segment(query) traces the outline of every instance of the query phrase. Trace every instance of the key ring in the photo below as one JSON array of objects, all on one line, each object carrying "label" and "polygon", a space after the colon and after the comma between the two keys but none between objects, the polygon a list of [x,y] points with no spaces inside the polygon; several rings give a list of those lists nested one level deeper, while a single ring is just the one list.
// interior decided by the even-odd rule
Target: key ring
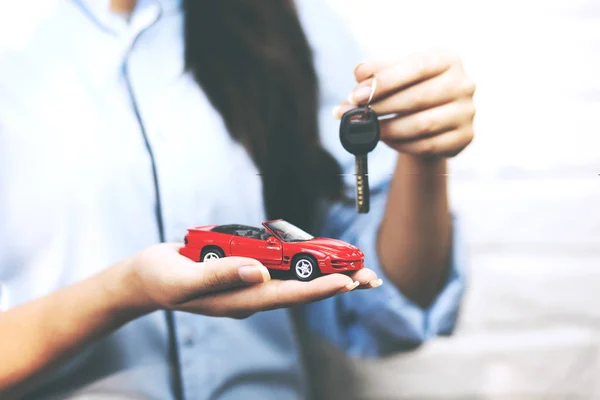
[{"label": "key ring", "polygon": [[371,86],[371,91],[370,96],[366,104],[365,109],[365,116],[366,114],[370,108],[370,105],[373,99],[374,95],[376,91],[377,85],[376,75],[373,75],[373,78]]}]

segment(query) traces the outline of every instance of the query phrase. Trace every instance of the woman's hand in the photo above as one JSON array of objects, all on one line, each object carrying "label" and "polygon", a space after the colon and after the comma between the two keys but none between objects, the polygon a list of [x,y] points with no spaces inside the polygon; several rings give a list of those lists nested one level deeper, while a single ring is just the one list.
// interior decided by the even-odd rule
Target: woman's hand
[{"label": "woman's hand", "polygon": [[448,207],[446,158],[459,154],[473,140],[473,122],[475,111],[473,99],[475,84],[466,74],[458,57],[441,52],[428,52],[411,56],[397,62],[370,61],[358,65],[354,72],[358,84],[347,100],[334,109],[334,115],[339,118],[348,110],[367,103],[374,86],[375,90],[370,106],[380,117],[381,140],[400,153],[390,185],[385,211],[378,237],[379,258],[388,279],[408,297],[423,307],[429,306],[444,285],[451,263],[452,239],[452,224]]},{"label": "woman's hand", "polygon": [[357,287],[364,288],[375,287],[381,284],[374,272],[368,269],[359,270],[351,276],[339,274],[327,275],[308,282],[272,280],[267,268],[254,259],[239,257],[228,257],[205,263],[197,263],[179,254],[180,244],[160,244],[141,251],[121,266],[118,285],[109,285],[110,290],[115,290],[115,295],[127,293],[124,306],[133,311],[143,311],[148,312],[160,309],[178,310],[212,316],[219,316],[237,318],[245,318],[256,312],[291,306],[323,299],[338,294],[350,291]]},{"label": "woman's hand", "polygon": [[458,57],[440,52],[431,52],[415,55],[398,62],[386,62],[376,61],[359,64],[354,71],[358,85],[350,95],[348,100],[335,108],[334,115],[339,118],[347,111],[359,105],[365,105],[370,96],[373,79],[376,78],[376,89],[371,104],[372,109],[380,116],[389,115],[390,118],[380,119],[381,140],[399,152],[425,158],[452,157],[461,152],[473,139],[473,121],[475,113],[473,98],[475,91],[475,84],[466,74]]},{"label": "woman's hand", "polygon": [[84,280],[65,287],[46,296],[13,308],[0,315],[0,353],[2,357],[0,364],[0,398],[19,398],[36,384],[36,378],[48,368],[67,359],[98,338],[147,313],[160,309],[179,310],[213,316],[244,318],[256,312],[319,300],[355,289],[379,286],[381,282],[372,270],[363,269],[349,276],[334,273],[308,282],[272,280],[267,269],[255,260],[241,257],[228,257],[207,263],[196,263],[178,253],[181,245],[159,244],[148,248]]}]

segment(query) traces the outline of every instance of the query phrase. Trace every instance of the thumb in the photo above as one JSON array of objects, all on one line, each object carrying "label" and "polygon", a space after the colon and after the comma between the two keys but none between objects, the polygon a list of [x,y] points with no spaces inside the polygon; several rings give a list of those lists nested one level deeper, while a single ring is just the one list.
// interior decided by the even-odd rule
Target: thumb
[{"label": "thumb", "polygon": [[216,292],[229,290],[233,288],[266,282],[271,279],[268,269],[255,259],[240,257],[225,257],[220,259],[207,262],[197,263],[186,263],[186,267],[179,271],[178,276],[178,286],[184,299],[177,302],[182,303],[206,294]]}]

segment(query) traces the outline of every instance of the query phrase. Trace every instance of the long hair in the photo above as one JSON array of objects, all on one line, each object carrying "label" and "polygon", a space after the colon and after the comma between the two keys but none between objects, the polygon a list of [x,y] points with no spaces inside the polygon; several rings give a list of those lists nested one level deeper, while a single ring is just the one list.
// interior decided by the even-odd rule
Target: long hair
[{"label": "long hair", "polygon": [[340,168],[336,160],[320,145],[317,120],[318,98],[317,80],[311,50],[302,28],[292,0],[184,0],[185,24],[185,66],[205,92],[214,107],[220,112],[231,135],[246,148],[262,177],[265,208],[268,219],[283,218],[305,229],[312,229],[318,201],[322,199],[341,199],[343,187]]}]

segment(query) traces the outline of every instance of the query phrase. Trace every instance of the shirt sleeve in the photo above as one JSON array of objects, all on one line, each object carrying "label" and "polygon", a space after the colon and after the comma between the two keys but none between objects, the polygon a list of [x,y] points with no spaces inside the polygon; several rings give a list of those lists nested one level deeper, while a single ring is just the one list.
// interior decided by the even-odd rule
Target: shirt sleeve
[{"label": "shirt sleeve", "polygon": [[[451,334],[455,326],[465,285],[465,252],[457,219],[453,217],[453,237],[451,267],[446,284],[429,308],[423,309],[406,297],[386,278],[379,261],[376,249],[376,240],[378,228],[383,217],[388,188],[397,158],[395,151],[381,143],[369,155],[369,176],[371,191],[371,211],[367,214],[357,214],[354,204],[331,204],[324,207],[321,229],[313,233],[325,237],[337,238],[357,246],[364,252],[366,267],[373,269],[385,281],[381,287],[368,290],[358,290],[323,301],[303,306],[301,311],[303,321],[308,329],[319,334],[340,348],[351,354],[369,357],[379,356],[411,348],[437,335]],[[322,144],[337,159],[343,170],[346,189],[349,197],[354,198],[354,157],[343,149],[339,140],[339,122],[332,117],[331,109],[347,97],[356,84],[353,77],[353,69],[362,58],[360,49],[345,25],[332,10],[321,6],[316,10],[309,1],[299,1],[301,18],[313,49],[315,64],[320,81],[320,111],[319,120]]]},{"label": "shirt sleeve", "polygon": [[357,290],[326,300],[304,306],[304,316],[308,329],[318,333],[337,346],[350,354],[369,357],[381,356],[413,347],[433,337],[452,333],[456,323],[465,286],[466,256],[457,219],[453,218],[453,238],[450,270],[444,287],[439,293],[429,308],[423,309],[406,297],[387,279],[379,261],[376,246],[377,231],[382,220],[389,181],[385,179],[372,186],[372,201],[370,214],[357,214],[353,205],[336,204],[329,208],[323,229],[318,235],[340,239],[357,246],[365,253],[365,266],[372,269],[385,281],[381,287],[367,290]]}]

